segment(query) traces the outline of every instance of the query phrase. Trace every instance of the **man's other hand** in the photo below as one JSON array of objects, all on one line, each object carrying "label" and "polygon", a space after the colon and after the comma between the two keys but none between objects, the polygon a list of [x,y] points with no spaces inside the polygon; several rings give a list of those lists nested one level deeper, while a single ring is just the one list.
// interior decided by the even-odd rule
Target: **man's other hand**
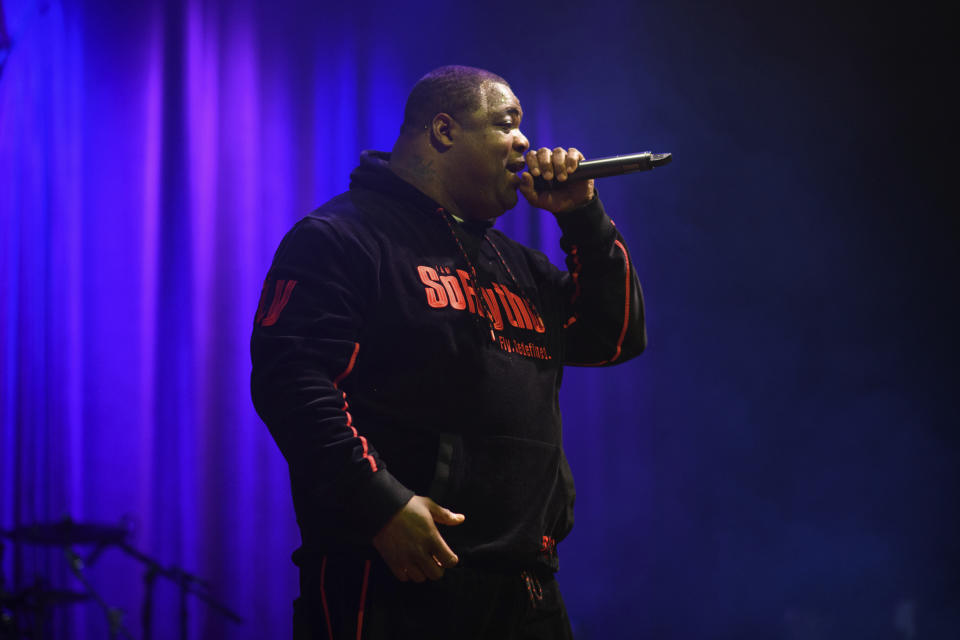
[{"label": "man's other hand", "polygon": [[540,176],[547,180],[555,180],[561,183],[566,183],[570,175],[575,172],[584,157],[580,151],[575,148],[564,149],[560,147],[551,149],[544,147],[535,151],[531,150],[525,156],[527,171],[522,174],[519,190],[531,205],[555,213],[567,211],[584,204],[591,200],[594,194],[594,180],[573,181],[559,188],[537,192],[534,187],[534,177]]},{"label": "man's other hand", "polygon": [[445,569],[455,566],[460,561],[441,536],[435,524],[458,525],[465,521],[465,515],[455,513],[438,505],[429,498],[415,495],[373,538],[373,545],[381,555],[395,576],[402,581],[412,580],[419,583],[427,579],[436,580],[442,578]]}]

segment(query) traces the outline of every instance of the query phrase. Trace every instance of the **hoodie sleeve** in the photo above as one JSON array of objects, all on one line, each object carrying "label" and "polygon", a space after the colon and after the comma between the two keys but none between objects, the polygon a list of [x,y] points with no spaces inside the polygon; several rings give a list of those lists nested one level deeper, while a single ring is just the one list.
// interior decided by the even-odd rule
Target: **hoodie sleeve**
[{"label": "hoodie sleeve", "polygon": [[364,353],[359,338],[366,315],[377,295],[377,257],[374,251],[328,221],[307,217],[289,232],[278,249],[262,290],[251,339],[251,390],[254,407],[267,426],[288,463],[293,485],[310,494],[311,501],[326,512],[344,514],[344,518],[324,525],[336,528],[337,537],[358,542],[369,541],[414,494],[389,473],[373,445],[363,434],[363,425],[353,423],[347,394],[342,390]]},{"label": "hoodie sleeve", "polygon": [[642,291],[625,242],[596,195],[591,201],[572,211],[557,214],[557,220],[562,232],[560,243],[565,254],[568,271],[557,275],[565,308],[562,319],[565,351],[564,364],[576,366],[602,366],[620,363],[640,354],[647,345]]}]

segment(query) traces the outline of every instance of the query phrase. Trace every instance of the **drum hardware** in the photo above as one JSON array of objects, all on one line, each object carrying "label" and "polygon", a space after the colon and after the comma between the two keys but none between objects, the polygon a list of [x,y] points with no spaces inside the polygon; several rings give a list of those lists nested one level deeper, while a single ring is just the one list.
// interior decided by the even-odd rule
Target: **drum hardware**
[{"label": "drum hardware", "polygon": [[128,639],[132,640],[132,636],[123,624],[123,611],[118,608],[109,606],[86,577],[83,571],[86,565],[70,545],[65,545],[64,552],[69,564],[72,573],[84,587],[89,595],[103,610],[107,620],[109,632],[109,638],[113,640],[121,636]]},{"label": "drum hardware", "polygon": [[[40,640],[44,622],[49,618],[51,606],[70,605],[91,600],[95,601],[104,612],[109,626],[111,639],[119,637],[133,638],[123,624],[123,611],[110,606],[96,591],[84,573],[85,568],[92,565],[107,548],[115,547],[144,565],[144,592],[141,610],[141,626],[144,640],[151,640],[154,584],[158,577],[169,580],[179,587],[179,636],[186,640],[188,633],[188,596],[192,595],[234,622],[243,625],[244,619],[210,594],[210,585],[200,578],[174,565],[167,567],[131,546],[128,541],[132,528],[127,520],[117,525],[80,523],[68,517],[56,522],[22,525],[8,531],[0,531],[0,538],[7,538],[19,544],[62,547],[73,576],[83,585],[85,592],[50,589],[39,583],[14,596],[5,591],[2,572],[0,572],[0,640],[17,637],[15,613],[33,614],[35,631],[33,637]],[[94,547],[84,560],[73,547],[90,545]],[[3,545],[0,541],[0,564],[2,560]]]}]

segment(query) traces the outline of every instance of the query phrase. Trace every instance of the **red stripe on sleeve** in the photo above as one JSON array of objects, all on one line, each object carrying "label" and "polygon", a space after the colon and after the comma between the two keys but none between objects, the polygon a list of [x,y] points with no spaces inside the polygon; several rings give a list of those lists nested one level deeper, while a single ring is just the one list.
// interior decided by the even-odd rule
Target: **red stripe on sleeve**
[{"label": "red stripe on sleeve", "polygon": [[620,249],[623,254],[625,262],[625,280],[623,325],[618,340],[615,352],[610,361],[616,360],[620,355],[622,346],[628,326],[630,310],[630,288],[631,274],[629,257],[623,244],[618,240],[614,243]]},{"label": "red stripe on sleeve", "polygon": [[579,298],[581,291],[579,279],[579,275],[582,268],[578,254],[578,247],[574,245],[571,248],[571,254],[574,264],[574,269],[571,275],[575,285],[575,289],[570,301],[572,305]]},{"label": "red stripe on sleeve", "polygon": [[355,343],[354,348],[346,368],[342,373],[333,380],[333,386],[339,389],[338,384],[351,373],[355,365],[359,350],[359,343]]},{"label": "red stripe on sleeve", "polygon": [[[348,405],[345,392],[341,391],[344,404],[342,409],[345,413],[348,427],[350,428],[354,436],[360,439],[363,449],[363,458],[367,459],[373,472],[377,472],[378,468],[374,459],[369,453],[369,449],[366,437],[360,436],[353,424],[351,414],[347,411]],[[352,371],[355,365],[359,350],[359,343],[355,343],[353,351],[346,368],[342,373],[333,380],[333,387],[339,390],[339,385]]]},{"label": "red stripe on sleeve", "polygon": [[630,305],[630,291],[631,271],[629,257],[625,247],[619,240],[615,240],[615,245],[620,249],[623,254],[625,262],[625,283],[623,323],[613,355],[609,359],[595,363],[567,363],[573,366],[601,366],[615,361],[620,355],[624,339],[629,325]]}]

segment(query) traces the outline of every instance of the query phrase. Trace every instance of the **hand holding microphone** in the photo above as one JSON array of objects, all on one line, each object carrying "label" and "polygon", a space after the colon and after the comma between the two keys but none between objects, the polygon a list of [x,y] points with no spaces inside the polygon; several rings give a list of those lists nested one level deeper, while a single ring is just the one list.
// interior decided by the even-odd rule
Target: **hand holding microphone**
[{"label": "hand holding microphone", "polygon": [[[594,185],[592,179],[567,183],[567,179],[574,174],[584,157],[580,151],[575,148],[566,149],[559,147],[551,149],[544,147],[537,150],[532,150],[527,153],[525,159],[527,171],[522,174],[519,190],[532,206],[556,213],[576,208],[592,199],[594,195]],[[558,186],[551,188],[537,188],[538,179],[542,185],[549,181],[553,182]]]},{"label": "hand holding microphone", "polygon": [[669,163],[672,159],[672,154],[646,152],[585,160],[581,152],[574,148],[565,149],[558,147],[552,150],[544,147],[526,154],[527,172],[523,175],[521,184],[519,188],[531,205],[556,213],[576,207],[590,200],[594,194],[593,179],[652,169]]},{"label": "hand holding microphone", "polygon": [[668,164],[672,159],[672,153],[655,153],[647,151],[639,153],[613,156],[581,161],[573,174],[567,175],[563,181],[558,180],[559,176],[542,176],[534,179],[534,188],[538,191],[560,188],[565,180],[574,181],[579,181],[605,177],[640,171],[645,171]]}]

